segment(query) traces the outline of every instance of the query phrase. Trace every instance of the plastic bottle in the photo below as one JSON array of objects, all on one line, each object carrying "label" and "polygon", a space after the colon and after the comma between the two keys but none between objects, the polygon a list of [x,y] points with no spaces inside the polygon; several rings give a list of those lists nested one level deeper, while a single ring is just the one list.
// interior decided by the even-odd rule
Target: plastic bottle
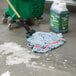
[{"label": "plastic bottle", "polygon": [[67,8],[66,7],[66,2],[63,0],[55,0],[50,9],[50,26],[51,30],[57,33],[64,33],[68,32],[68,28],[69,16],[69,12]]}]

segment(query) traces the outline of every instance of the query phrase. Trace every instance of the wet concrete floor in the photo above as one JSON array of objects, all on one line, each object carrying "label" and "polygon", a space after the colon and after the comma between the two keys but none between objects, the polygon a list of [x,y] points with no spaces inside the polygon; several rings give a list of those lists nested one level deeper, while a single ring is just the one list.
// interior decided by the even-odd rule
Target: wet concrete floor
[{"label": "wet concrete floor", "polygon": [[[9,70],[11,73],[12,71],[11,76],[22,76],[20,75],[27,76],[76,76],[76,13],[72,12],[74,13],[70,13],[69,26],[69,32],[65,34],[63,34],[65,39],[66,39],[66,43],[62,46],[58,48],[48,52],[49,53],[43,54],[38,54],[40,57],[40,58],[36,60],[37,59],[32,59],[31,62],[35,62],[38,63],[34,66],[28,66],[27,68],[26,64],[21,64],[10,66],[5,65],[5,61],[4,60],[6,59],[2,58],[2,60],[0,57],[0,74]],[[27,45],[27,41],[25,35],[26,32],[24,28],[22,27],[11,30],[8,30],[8,23],[6,24],[2,24],[2,16],[4,12],[7,8],[7,2],[6,4],[5,0],[0,0],[0,44],[3,44],[5,42],[13,42],[17,43],[22,46],[26,48],[29,48],[25,45]],[[36,29],[38,31],[50,32],[51,30],[49,28],[49,13],[44,13],[43,17],[43,21],[42,19],[41,22],[39,26],[34,25],[32,28]],[[32,52],[30,48],[29,50]],[[15,23],[14,25],[16,25]],[[38,53],[34,53],[36,54]]]}]

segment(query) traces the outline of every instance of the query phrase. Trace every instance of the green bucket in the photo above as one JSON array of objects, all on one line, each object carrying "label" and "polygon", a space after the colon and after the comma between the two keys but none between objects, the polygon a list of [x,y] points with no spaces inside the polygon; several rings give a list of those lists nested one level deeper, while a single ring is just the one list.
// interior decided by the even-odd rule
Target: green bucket
[{"label": "green bucket", "polygon": [[[38,17],[40,17],[43,13],[44,8],[45,0],[9,0],[16,10],[20,15],[23,19],[28,19]],[[11,16],[11,20],[17,20],[18,18],[10,6],[8,4],[8,8],[5,12],[5,15],[7,15]]]}]

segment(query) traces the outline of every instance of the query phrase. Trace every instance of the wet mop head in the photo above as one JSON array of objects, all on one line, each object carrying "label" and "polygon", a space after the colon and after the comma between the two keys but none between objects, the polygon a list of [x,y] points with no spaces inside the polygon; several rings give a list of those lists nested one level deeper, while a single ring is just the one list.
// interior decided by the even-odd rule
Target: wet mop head
[{"label": "wet mop head", "polygon": [[57,34],[53,32],[48,33],[42,32],[37,32],[35,33],[31,36],[31,37],[27,39],[28,45],[29,47],[33,48],[32,51],[35,52],[44,53],[49,51],[62,45],[65,43],[65,39],[64,39],[62,34],[61,33]]}]

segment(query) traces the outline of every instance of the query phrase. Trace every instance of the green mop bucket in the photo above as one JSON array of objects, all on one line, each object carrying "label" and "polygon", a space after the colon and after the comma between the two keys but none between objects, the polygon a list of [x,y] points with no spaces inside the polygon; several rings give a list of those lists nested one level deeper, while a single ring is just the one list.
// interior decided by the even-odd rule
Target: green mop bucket
[{"label": "green mop bucket", "polygon": [[[9,0],[19,14],[20,14],[21,18],[25,19],[29,19],[37,17],[41,17],[43,13],[44,8],[45,0]],[[9,15],[11,17],[11,21],[12,19],[13,21],[18,19],[18,18],[10,6],[8,4],[8,8],[5,12],[5,15]]]}]

